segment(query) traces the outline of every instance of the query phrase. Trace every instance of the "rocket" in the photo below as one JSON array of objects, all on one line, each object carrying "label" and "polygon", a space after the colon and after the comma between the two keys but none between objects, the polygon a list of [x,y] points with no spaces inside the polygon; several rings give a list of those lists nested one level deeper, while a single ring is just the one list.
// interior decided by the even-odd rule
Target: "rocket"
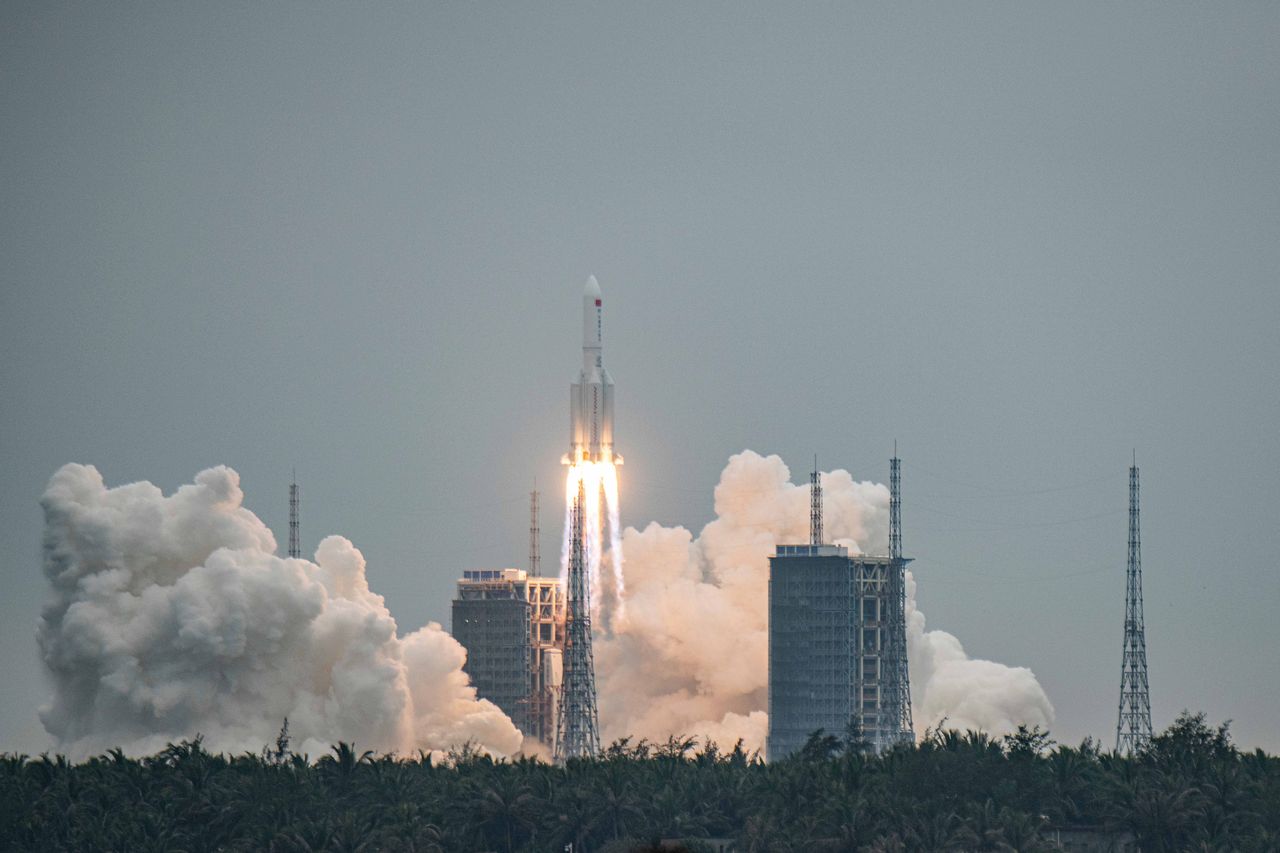
[{"label": "rocket", "polygon": [[603,348],[602,331],[603,311],[601,291],[595,276],[590,276],[586,283],[583,296],[583,362],[577,381],[571,385],[570,400],[570,451],[562,461],[566,464],[575,464],[582,461],[622,463],[622,456],[615,455],[613,443],[614,383],[603,363]]}]

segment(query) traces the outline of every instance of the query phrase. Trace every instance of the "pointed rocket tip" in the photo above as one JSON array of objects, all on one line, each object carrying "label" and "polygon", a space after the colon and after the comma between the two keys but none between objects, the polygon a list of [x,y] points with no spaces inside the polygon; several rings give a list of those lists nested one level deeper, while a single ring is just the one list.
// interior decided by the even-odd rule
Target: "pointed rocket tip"
[{"label": "pointed rocket tip", "polygon": [[599,285],[594,275],[591,275],[587,280],[584,289],[584,296],[600,297],[601,293]]}]

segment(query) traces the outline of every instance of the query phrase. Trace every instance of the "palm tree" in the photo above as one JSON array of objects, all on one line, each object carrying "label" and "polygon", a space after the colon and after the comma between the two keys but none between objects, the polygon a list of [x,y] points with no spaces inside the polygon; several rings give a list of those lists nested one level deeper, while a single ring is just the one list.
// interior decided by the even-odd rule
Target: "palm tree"
[{"label": "palm tree", "polygon": [[643,816],[639,799],[634,795],[632,786],[627,774],[616,767],[606,769],[598,784],[593,787],[590,805],[593,814],[598,815],[597,824],[603,827],[607,836],[614,840],[629,836],[629,827],[638,824]]},{"label": "palm tree", "polygon": [[1032,853],[1036,851],[1052,849],[1044,839],[1041,832],[1046,822],[1043,818],[1005,808],[1001,810],[999,817],[1003,843],[995,849],[1012,853]]},{"label": "palm tree", "polygon": [[589,792],[566,785],[560,791],[547,810],[548,820],[548,833],[552,842],[548,849],[560,850],[571,843],[575,853],[589,853],[589,842],[597,822],[595,814],[589,804]]},{"label": "palm tree", "polygon": [[861,848],[866,840],[865,802],[860,799],[840,797],[825,805],[819,821],[820,835],[814,848],[835,853],[853,853]]},{"label": "palm tree", "polygon": [[1082,819],[1082,805],[1086,801],[1090,787],[1089,772],[1091,766],[1082,751],[1067,747],[1059,747],[1048,758],[1054,794],[1050,809],[1052,814],[1057,820],[1077,822]]},{"label": "palm tree", "polygon": [[516,837],[534,828],[538,805],[527,785],[507,773],[493,775],[475,786],[470,799],[471,810],[478,820],[481,834],[491,841],[495,838],[502,840],[508,853],[514,850]]},{"label": "palm tree", "polygon": [[359,765],[372,763],[373,757],[373,751],[367,751],[357,754],[355,750],[355,745],[344,742],[340,742],[331,748],[334,755],[322,757],[318,765],[342,780],[349,780],[354,774]]},{"label": "palm tree", "polygon": [[1191,828],[1204,816],[1203,797],[1196,788],[1182,787],[1176,780],[1163,777],[1132,791],[1127,803],[1123,804],[1122,821],[1134,834],[1143,853],[1161,853],[1183,849]]},{"label": "palm tree", "polygon": [[115,750],[74,765],[61,756],[0,756],[0,849],[223,850],[558,850],[571,842],[579,853],[625,845],[627,839],[735,835],[744,851],[1038,850],[1044,818],[1129,829],[1145,850],[1280,850],[1280,759],[1258,752],[1242,755],[1231,746],[1224,727],[1215,730],[1189,716],[1136,758],[1100,752],[1094,743],[1048,749],[1047,736],[1034,730],[1006,738],[933,730],[922,743],[871,756],[846,748],[827,754],[820,734],[810,755],[767,765],[737,749],[728,754],[709,746],[695,752],[692,738],[673,738],[657,747],[622,739],[600,757],[557,768],[531,759],[496,760],[465,745],[441,766],[421,754],[410,760],[364,752],[342,742],[315,764],[296,754],[282,763],[256,752],[230,756],[208,753],[199,739],[180,742],[140,761]]},{"label": "palm tree", "polygon": [[975,842],[980,850],[1001,850],[1006,849],[1007,842],[1001,810],[992,799],[988,798],[981,807],[971,809],[966,822],[975,838]]},{"label": "palm tree", "polygon": [[973,833],[955,813],[938,811],[931,814],[922,814],[910,823],[907,832],[907,840],[919,849],[930,851],[949,851],[962,850],[976,842]]}]

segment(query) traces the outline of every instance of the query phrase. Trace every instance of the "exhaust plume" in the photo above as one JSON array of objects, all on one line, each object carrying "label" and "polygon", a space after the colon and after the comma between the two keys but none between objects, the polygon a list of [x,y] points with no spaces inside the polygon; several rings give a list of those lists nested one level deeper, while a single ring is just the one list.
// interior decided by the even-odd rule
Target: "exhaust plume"
[{"label": "exhaust plume", "polygon": [[[604,608],[603,602],[608,598],[611,607],[606,611],[611,621],[624,618],[626,589],[623,574],[623,547],[620,535],[618,482],[616,464],[612,461],[582,461],[568,465],[566,477],[564,531],[561,552],[560,582],[567,586],[572,535],[572,510],[581,486],[585,496],[583,526],[584,552],[592,618],[599,619]],[[602,574],[602,567],[607,563],[612,569],[607,585]],[[608,550],[606,554],[606,527]]]},{"label": "exhaust plume", "polygon": [[54,593],[39,622],[36,636],[54,693],[39,715],[61,750],[79,758],[117,745],[134,754],[152,753],[171,741],[202,734],[212,750],[257,751],[272,740],[287,716],[295,750],[320,755],[340,739],[380,751],[444,750],[470,741],[501,755],[520,749],[522,735],[494,704],[477,698],[462,670],[466,651],[435,622],[402,637],[382,598],[367,587],[364,557],[346,538],[332,535],[321,542],[313,561],[278,557],[273,533],[245,507],[237,473],[226,467],[209,468],[169,497],[147,481],[108,489],[95,467],[69,464],[54,474],[44,495],[44,571]]},{"label": "exhaust plume", "polygon": [[[808,542],[809,488],[790,483],[790,471],[777,455],[765,457],[748,450],[731,457],[714,492],[716,517],[695,537],[688,529],[650,524],[642,530],[628,528],[624,534],[627,611],[595,645],[604,740],[627,735],[663,740],[672,733],[708,737],[727,747],[742,737],[746,750],[763,749],[767,729],[768,559],[777,544]],[[908,579],[908,649],[916,723],[920,731],[946,716],[950,727],[1006,732],[1020,723],[1050,725],[1054,710],[1030,670],[968,658],[958,640],[946,632],[925,630],[925,617],[915,606],[915,581]],[[845,470],[822,473],[827,539],[856,553],[887,553],[889,491],[884,485],[857,481]]]}]

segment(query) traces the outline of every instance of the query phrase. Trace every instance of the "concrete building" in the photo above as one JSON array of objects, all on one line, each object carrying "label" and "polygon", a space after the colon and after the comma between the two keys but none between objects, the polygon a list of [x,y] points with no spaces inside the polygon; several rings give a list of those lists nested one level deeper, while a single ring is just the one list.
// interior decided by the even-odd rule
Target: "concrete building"
[{"label": "concrete building", "polygon": [[780,759],[798,750],[816,729],[843,738],[851,721],[859,725],[863,739],[878,751],[902,739],[899,709],[895,708],[885,657],[893,635],[895,607],[894,562],[890,557],[850,556],[845,546],[823,545],[779,545],[770,561],[769,596],[769,729],[765,753],[770,761]]},{"label": "concrete building", "polygon": [[551,746],[555,730],[556,696],[560,681],[560,656],[564,643],[565,605],[561,584],[557,578],[535,577],[520,569],[465,570],[452,605],[452,634],[468,651],[464,667],[480,697],[491,700],[508,715],[522,732]]}]

